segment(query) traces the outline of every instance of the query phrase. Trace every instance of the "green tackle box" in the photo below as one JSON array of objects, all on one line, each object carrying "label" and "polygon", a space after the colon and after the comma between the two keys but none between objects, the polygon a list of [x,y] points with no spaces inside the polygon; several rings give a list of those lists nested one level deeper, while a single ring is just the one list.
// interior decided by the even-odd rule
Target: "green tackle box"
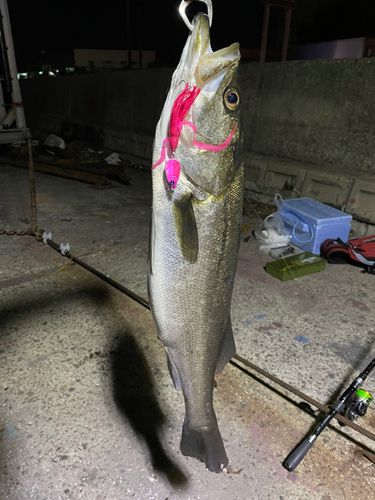
[{"label": "green tackle box", "polygon": [[292,280],[296,278],[324,270],[326,266],[327,261],[321,257],[310,252],[304,252],[299,254],[269,262],[266,265],[266,272],[278,279],[282,281]]}]

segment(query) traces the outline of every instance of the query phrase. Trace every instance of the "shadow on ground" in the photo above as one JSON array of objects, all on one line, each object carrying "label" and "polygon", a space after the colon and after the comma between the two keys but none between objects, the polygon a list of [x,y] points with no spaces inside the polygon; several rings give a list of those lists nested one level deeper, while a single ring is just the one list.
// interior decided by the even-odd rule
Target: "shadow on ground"
[{"label": "shadow on ground", "polygon": [[[166,476],[171,485],[180,488],[187,484],[187,479],[183,472],[178,468],[166,454],[158,436],[158,432],[165,419],[155,395],[152,380],[152,375],[144,355],[135,338],[130,333],[117,335],[111,351],[110,360],[113,376],[114,397],[117,407],[126,418],[136,432],[145,442],[149,449],[153,468]],[[100,308],[111,307],[109,289],[100,283],[80,286],[73,290],[70,286],[63,290],[59,289],[54,297],[51,293],[40,291],[34,296],[27,296],[14,303],[9,307],[1,307],[0,312],[0,342],[6,335],[15,336],[22,343],[23,329],[21,323],[13,332],[10,328],[13,322],[21,317],[24,322],[39,324],[41,315],[47,316],[50,307],[67,307],[83,295],[93,302]],[[0,438],[0,453],[2,443]]]},{"label": "shadow on ground", "polygon": [[166,475],[171,485],[180,487],[187,484],[187,479],[183,472],[172,462],[165,452],[158,437],[158,433],[165,419],[155,396],[152,380],[152,376],[146,360],[135,338],[128,332],[118,337],[111,353],[111,359],[114,389],[114,396],[117,407],[127,419],[137,434],[143,438],[149,449],[153,468]]}]

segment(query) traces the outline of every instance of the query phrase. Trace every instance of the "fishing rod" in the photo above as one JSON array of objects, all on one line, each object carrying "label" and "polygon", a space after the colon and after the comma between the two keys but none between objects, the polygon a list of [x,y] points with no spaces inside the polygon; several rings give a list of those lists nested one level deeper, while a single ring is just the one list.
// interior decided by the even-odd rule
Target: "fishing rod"
[{"label": "fishing rod", "polygon": [[372,400],[372,396],[368,393],[359,388],[375,368],[375,357],[362,373],[356,378],[342,395],[336,400],[331,409],[327,414],[322,421],[309,436],[296,447],[283,462],[283,466],[290,471],[294,470],[304,458],[313,445],[317,438],[334,417],[341,412],[346,411],[350,421],[360,416],[363,416],[366,412],[367,408]]}]

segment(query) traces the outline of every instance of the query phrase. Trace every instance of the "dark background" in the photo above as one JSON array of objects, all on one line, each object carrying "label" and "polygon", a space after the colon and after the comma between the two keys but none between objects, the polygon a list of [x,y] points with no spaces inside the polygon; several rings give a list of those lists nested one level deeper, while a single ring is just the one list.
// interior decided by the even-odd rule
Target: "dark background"
[{"label": "dark background", "polygon": [[[60,2],[49,0],[28,1],[22,0],[8,0],[8,4],[19,71],[27,71],[27,66],[45,61],[54,67],[74,65],[73,48],[105,49],[127,49],[127,39],[126,0],[107,0],[101,3],[85,0],[67,0]],[[292,26],[290,40],[292,45],[346,38],[375,35],[375,0],[297,0],[295,9],[292,14]],[[130,0],[130,44],[132,49],[138,50],[141,42],[143,50],[156,50],[158,65],[173,65],[177,63],[188,32],[178,13],[179,0]],[[260,0],[213,0],[214,18],[211,34],[212,46],[214,50],[238,41],[243,48],[260,49],[263,19],[263,7]],[[271,8],[268,43],[268,48],[272,50],[281,48],[284,19],[283,9]],[[194,1],[188,9],[189,17],[196,11],[206,9],[202,3]]]}]

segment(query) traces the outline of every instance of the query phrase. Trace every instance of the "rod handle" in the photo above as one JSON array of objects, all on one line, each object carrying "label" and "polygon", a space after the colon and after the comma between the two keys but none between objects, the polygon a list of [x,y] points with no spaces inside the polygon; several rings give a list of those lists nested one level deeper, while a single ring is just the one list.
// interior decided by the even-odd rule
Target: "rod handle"
[{"label": "rod handle", "polygon": [[296,468],[306,455],[312,446],[315,440],[311,440],[307,437],[303,442],[296,447],[283,462],[283,465],[288,471],[292,471]]}]

